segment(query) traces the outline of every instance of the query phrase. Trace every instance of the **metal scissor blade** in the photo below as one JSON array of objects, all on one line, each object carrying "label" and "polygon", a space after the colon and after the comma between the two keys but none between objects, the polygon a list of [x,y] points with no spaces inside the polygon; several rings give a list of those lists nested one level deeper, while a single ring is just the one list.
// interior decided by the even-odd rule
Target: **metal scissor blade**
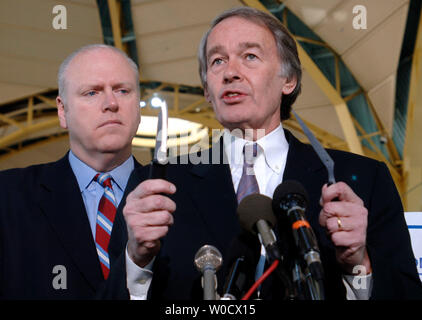
[{"label": "metal scissor blade", "polygon": [[158,119],[156,135],[156,142],[154,152],[153,160],[159,161],[158,160],[158,153],[161,148],[162,144],[162,140],[161,136],[162,130],[162,112],[161,109],[158,115]]},{"label": "metal scissor blade", "polygon": [[335,182],[334,171],[334,162],[327,152],[322,146],[302,120],[296,113],[296,112],[292,110],[292,112],[295,116],[305,134],[309,140],[313,148],[327,169],[328,173],[328,180],[329,184],[334,184]]},{"label": "metal scissor blade", "polygon": [[164,101],[161,106],[160,111],[158,115],[158,119],[156,137],[156,143],[154,151],[154,155],[153,160],[161,164],[165,164],[167,161],[167,145],[168,123],[168,115],[167,106]]},{"label": "metal scissor blade", "polygon": [[160,110],[158,117],[157,129],[156,138],[156,143],[154,151],[154,155],[152,161],[149,174],[149,179],[164,179],[166,175],[166,166],[168,161],[167,150],[168,121],[168,116],[167,105],[164,100],[161,105]]}]

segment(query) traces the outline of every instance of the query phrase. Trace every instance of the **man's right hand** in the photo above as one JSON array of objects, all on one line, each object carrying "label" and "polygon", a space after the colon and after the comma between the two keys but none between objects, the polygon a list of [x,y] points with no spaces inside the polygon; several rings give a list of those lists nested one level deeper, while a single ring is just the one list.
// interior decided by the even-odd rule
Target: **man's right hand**
[{"label": "man's right hand", "polygon": [[130,258],[140,267],[145,267],[159,251],[161,246],[160,239],[166,235],[174,220],[172,214],[176,208],[175,202],[161,194],[172,194],[176,192],[176,187],[168,181],[157,179],[152,180],[147,180],[138,185],[127,197],[123,212],[124,217],[128,228],[128,253]]}]

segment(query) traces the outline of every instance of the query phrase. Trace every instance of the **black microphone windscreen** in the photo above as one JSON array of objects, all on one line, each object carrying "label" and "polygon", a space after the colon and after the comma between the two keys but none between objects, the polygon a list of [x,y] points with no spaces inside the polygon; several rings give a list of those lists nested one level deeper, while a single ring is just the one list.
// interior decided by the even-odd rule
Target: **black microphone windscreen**
[{"label": "black microphone windscreen", "polygon": [[303,202],[303,205],[307,205],[309,197],[305,189],[302,184],[297,181],[293,180],[288,180],[281,183],[274,191],[272,203],[274,212],[280,212],[280,203],[288,197],[292,195],[295,195],[301,198]]},{"label": "black microphone windscreen", "polygon": [[242,228],[250,232],[256,233],[255,225],[257,221],[262,220],[267,221],[271,228],[275,226],[276,220],[272,208],[272,199],[264,195],[260,194],[251,194],[242,199],[238,207],[237,212],[240,224]]}]

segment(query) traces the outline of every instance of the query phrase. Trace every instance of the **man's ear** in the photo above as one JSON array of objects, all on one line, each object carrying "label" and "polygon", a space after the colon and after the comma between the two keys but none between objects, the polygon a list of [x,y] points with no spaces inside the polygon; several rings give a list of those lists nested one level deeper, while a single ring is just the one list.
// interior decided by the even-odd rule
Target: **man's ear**
[{"label": "man's ear", "polygon": [[211,103],[210,95],[207,89],[206,84],[204,87],[204,97],[206,98],[207,102]]},{"label": "man's ear", "polygon": [[58,116],[60,124],[60,125],[63,129],[67,129],[66,113],[64,105],[63,100],[60,96],[57,96],[56,99],[56,103],[58,111]]},{"label": "man's ear", "polygon": [[288,95],[293,92],[296,87],[297,83],[297,79],[295,78],[291,78],[293,79],[286,79],[286,81],[283,87],[282,92],[284,95]]}]

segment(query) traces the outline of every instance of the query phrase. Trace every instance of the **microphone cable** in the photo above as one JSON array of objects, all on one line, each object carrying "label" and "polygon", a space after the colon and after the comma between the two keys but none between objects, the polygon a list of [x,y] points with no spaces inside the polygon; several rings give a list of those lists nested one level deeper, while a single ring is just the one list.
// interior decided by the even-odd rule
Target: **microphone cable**
[{"label": "microphone cable", "polygon": [[257,289],[262,282],[276,269],[279,263],[279,260],[274,260],[274,261],[271,265],[261,276],[252,286],[247,292],[241,300],[248,300],[250,297]]}]

